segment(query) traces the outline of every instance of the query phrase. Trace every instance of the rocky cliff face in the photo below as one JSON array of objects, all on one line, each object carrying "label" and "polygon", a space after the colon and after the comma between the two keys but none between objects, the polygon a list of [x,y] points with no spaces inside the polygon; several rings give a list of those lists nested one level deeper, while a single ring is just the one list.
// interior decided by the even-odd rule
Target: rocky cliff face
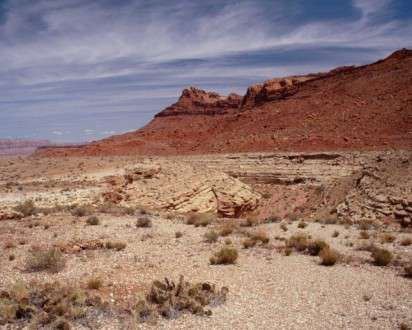
[{"label": "rocky cliff face", "polygon": [[305,76],[295,76],[279,79],[273,79],[266,81],[262,84],[257,84],[249,87],[244,97],[243,97],[241,105],[242,109],[250,109],[257,106],[269,101],[277,100],[282,99],[295,94],[298,90],[300,83],[316,78],[319,75],[309,75]]},{"label": "rocky cliff face", "polygon": [[234,93],[227,96],[222,96],[213,92],[208,92],[191,86],[190,88],[184,89],[178,101],[157,114],[156,117],[160,117],[182,115],[211,115],[226,114],[239,108],[242,97]]}]

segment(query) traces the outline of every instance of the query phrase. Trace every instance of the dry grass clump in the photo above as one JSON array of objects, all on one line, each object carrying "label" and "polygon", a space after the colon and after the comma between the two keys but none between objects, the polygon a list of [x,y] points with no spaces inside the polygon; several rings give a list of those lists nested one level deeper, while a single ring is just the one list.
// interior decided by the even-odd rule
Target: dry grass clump
[{"label": "dry grass clump", "polygon": [[98,290],[103,286],[103,282],[101,278],[97,277],[91,277],[87,282],[87,288],[91,290]]},{"label": "dry grass clump", "polygon": [[401,240],[400,245],[403,246],[408,246],[412,245],[412,238],[408,238],[410,237],[406,238],[405,238]]},{"label": "dry grass clump", "polygon": [[57,282],[39,285],[35,284],[26,285],[19,283],[8,290],[1,292],[0,305],[0,325],[11,326],[21,328],[40,329],[71,329],[74,322],[80,319],[84,320],[92,309],[99,309],[102,311],[106,308],[99,297],[90,295],[87,291],[75,287],[65,286]]},{"label": "dry grass clump", "polygon": [[210,262],[212,265],[223,264],[225,265],[230,264],[234,264],[236,261],[238,257],[238,252],[236,248],[230,247],[225,247],[227,246],[223,247],[210,258]]},{"label": "dry grass clump", "polygon": [[214,243],[218,241],[219,235],[216,231],[212,230],[210,230],[204,234],[205,242],[210,243]]},{"label": "dry grass clump", "polygon": [[143,215],[137,219],[136,224],[135,224],[137,228],[148,228],[152,227],[152,222],[151,218],[147,215]]},{"label": "dry grass clump", "polygon": [[125,242],[119,241],[108,241],[107,243],[106,241],[105,247],[108,249],[113,249],[117,251],[120,251],[125,249],[127,245]]},{"label": "dry grass clump", "polygon": [[23,202],[18,204],[14,209],[17,213],[18,212],[22,213],[24,217],[26,217],[34,215],[37,213],[37,209],[33,201],[31,200],[27,200]]},{"label": "dry grass clump", "polygon": [[291,236],[286,242],[286,246],[290,248],[293,248],[298,251],[301,252],[305,251],[307,248],[309,243],[309,239],[307,235],[303,233],[299,233]]},{"label": "dry grass clump", "polygon": [[215,217],[212,213],[192,213],[188,215],[186,222],[189,225],[195,225],[193,226],[198,227],[200,226],[205,227],[212,223],[214,221]]},{"label": "dry grass clump", "polygon": [[88,225],[92,225],[95,226],[100,224],[100,221],[98,217],[96,216],[93,216],[89,217],[86,221],[86,222]]},{"label": "dry grass clump", "polygon": [[159,316],[168,319],[173,319],[178,317],[184,313],[189,313],[201,316],[210,316],[212,312],[207,306],[213,307],[222,304],[227,300],[228,288],[223,286],[219,291],[215,285],[206,282],[193,284],[184,280],[183,276],[181,276],[178,283],[176,283],[165,278],[164,282],[158,281],[154,281],[149,292],[146,296],[145,300],[141,300],[136,304],[132,310],[137,322],[155,322]]},{"label": "dry grass clump", "polygon": [[59,249],[52,247],[53,248],[41,249],[32,249],[26,259],[26,269],[30,271],[48,271],[54,273],[61,271],[64,267],[66,262],[62,253]]},{"label": "dry grass clump", "polygon": [[70,211],[73,216],[80,217],[89,216],[93,214],[94,212],[94,208],[90,205],[76,205],[78,206],[74,206]]},{"label": "dry grass clump", "polygon": [[389,251],[385,249],[377,248],[375,248],[371,255],[373,259],[374,264],[377,266],[385,266],[389,264],[392,261],[393,257],[392,253]]},{"label": "dry grass clump", "polygon": [[321,261],[320,264],[326,266],[332,266],[338,261],[339,257],[339,256],[338,252],[334,250],[329,247],[325,247],[320,251],[319,256]]},{"label": "dry grass clump", "polygon": [[182,237],[183,235],[184,234],[180,231],[176,231],[175,234],[175,238],[177,238],[177,239]]}]

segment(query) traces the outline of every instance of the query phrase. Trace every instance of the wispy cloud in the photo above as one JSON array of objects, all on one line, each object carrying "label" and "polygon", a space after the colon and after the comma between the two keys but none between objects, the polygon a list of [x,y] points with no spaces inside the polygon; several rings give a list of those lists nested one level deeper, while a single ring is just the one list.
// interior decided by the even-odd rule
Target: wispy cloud
[{"label": "wispy cloud", "polygon": [[[386,55],[397,48],[411,46],[412,24],[412,7],[408,0],[361,0],[332,2],[322,0],[314,2],[277,0],[271,1],[259,1],[211,0],[202,2],[157,0],[153,1],[133,0],[112,1],[62,0],[8,0],[0,11],[0,120],[13,123],[0,131],[4,135],[9,135],[14,124],[14,132],[27,134],[30,125],[21,124],[21,120],[43,120],[47,117],[51,128],[43,131],[52,132],[56,124],[70,126],[70,134],[64,134],[64,139],[85,140],[93,134],[85,131],[90,126],[97,132],[122,131],[140,126],[165,105],[176,97],[183,86],[193,85],[225,92],[232,90],[242,92],[250,83],[276,76],[324,70],[338,65],[369,62]],[[137,121],[132,124],[127,117],[132,115]],[[40,130],[49,126],[42,122]],[[106,121],[109,115],[112,126]]]}]

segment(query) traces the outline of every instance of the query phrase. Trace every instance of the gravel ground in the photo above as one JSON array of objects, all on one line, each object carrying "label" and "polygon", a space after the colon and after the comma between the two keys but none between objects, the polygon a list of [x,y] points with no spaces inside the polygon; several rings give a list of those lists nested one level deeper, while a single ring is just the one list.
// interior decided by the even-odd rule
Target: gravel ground
[{"label": "gravel ground", "polygon": [[[115,217],[108,215],[99,215],[102,225],[86,226],[84,218],[75,218],[66,214],[45,216],[40,220],[3,221],[0,233],[2,242],[12,239],[17,242],[24,236],[28,244],[5,250],[1,258],[0,287],[4,288],[18,280],[29,281],[33,280],[46,281],[61,280],[65,282],[82,283],[89,278],[96,275],[105,280],[102,294],[114,304],[125,308],[144,295],[152,280],[166,277],[177,280],[182,273],[191,282],[208,281],[230,288],[227,303],[212,309],[212,317],[201,317],[186,315],[174,320],[160,320],[155,326],[132,324],[140,328],[176,329],[397,329],[401,322],[412,325],[412,280],[400,276],[398,268],[390,267],[376,267],[364,261],[347,264],[343,263],[330,267],[320,266],[318,258],[294,253],[290,256],[281,255],[274,247],[283,243],[272,239],[276,236],[289,237],[293,232],[304,231],[315,237],[323,237],[342,253],[355,255],[362,260],[369,254],[344,246],[347,239],[359,244],[358,231],[354,228],[346,229],[337,225],[328,225],[323,228],[319,224],[311,223],[304,229],[297,229],[297,223],[290,224],[288,232],[283,232],[278,224],[267,224],[258,226],[268,232],[272,242],[266,247],[257,247],[247,250],[241,248],[242,235],[231,234],[232,244],[239,249],[240,255],[236,265],[212,266],[208,261],[211,254],[224,244],[224,238],[213,244],[203,242],[203,235],[208,229],[185,225],[182,221],[153,217],[153,228],[138,228],[134,226],[136,217],[130,216]],[[105,249],[66,254],[67,263],[65,269],[57,274],[25,272],[24,268],[27,251],[32,244],[63,244],[72,241],[94,240],[121,240],[127,242],[126,250],[116,252]],[[123,314],[120,319],[103,317],[95,319],[101,329],[123,329],[131,326],[127,317]],[[410,255],[411,247],[399,247],[396,242],[390,244],[390,248]],[[332,233],[339,228],[340,236],[332,239]],[[175,231],[182,231],[183,237],[175,239]],[[7,256],[13,252],[17,260],[9,261]],[[38,226],[31,228],[26,226],[33,222],[40,222]],[[44,230],[44,224],[49,224],[49,228]]]}]

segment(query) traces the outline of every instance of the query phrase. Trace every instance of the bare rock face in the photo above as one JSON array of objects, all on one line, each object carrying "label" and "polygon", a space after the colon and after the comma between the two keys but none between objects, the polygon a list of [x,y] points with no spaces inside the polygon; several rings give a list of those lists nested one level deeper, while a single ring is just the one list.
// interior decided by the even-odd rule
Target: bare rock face
[{"label": "bare rock face", "polygon": [[254,85],[249,87],[245,95],[242,100],[241,108],[253,108],[253,107],[268,101],[280,99],[284,98],[288,96],[292,95],[297,92],[299,83],[310,80],[317,77],[317,75],[309,75],[305,76],[296,76],[288,77],[280,79],[274,79],[268,80],[261,84]]},{"label": "bare rock face", "polygon": [[[191,212],[213,212],[225,217],[235,217],[257,208],[260,197],[250,186],[224,173],[203,168],[197,168],[181,163],[171,162],[160,165],[151,163],[145,164],[137,164],[134,168],[126,169],[121,181],[111,179],[107,186],[107,190],[102,195],[102,200],[116,203],[126,206],[139,206],[156,209],[160,209],[182,213]],[[113,182],[121,183],[115,186]]]},{"label": "bare rock face", "polygon": [[224,114],[239,108],[241,98],[242,97],[234,93],[232,93],[226,97],[212,92],[208,92],[192,87],[184,89],[181,96],[177,102],[165,109],[156,116],[159,117],[181,115],[211,115]]}]

